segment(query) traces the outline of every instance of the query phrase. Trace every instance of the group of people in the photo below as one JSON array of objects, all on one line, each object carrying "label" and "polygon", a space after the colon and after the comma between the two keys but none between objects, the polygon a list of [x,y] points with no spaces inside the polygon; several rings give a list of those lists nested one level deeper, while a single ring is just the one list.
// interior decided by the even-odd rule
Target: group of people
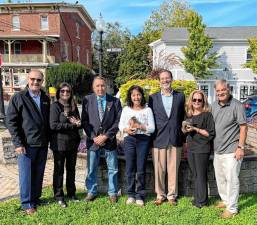
[{"label": "group of people", "polygon": [[217,80],[215,86],[217,99],[211,108],[203,91],[196,90],[191,93],[186,102],[184,94],[176,91],[171,88],[173,78],[171,72],[163,69],[159,71],[160,92],[150,95],[147,104],[143,88],[137,85],[130,87],[127,93],[126,106],[122,109],[120,100],[106,93],[106,80],[100,76],[95,77],[92,84],[93,94],[88,95],[83,99],[81,119],[73,97],[71,86],[67,83],[62,83],[57,90],[56,101],[50,105],[49,99],[41,89],[43,81],[43,74],[37,70],[32,70],[28,75],[28,86],[22,91],[14,95],[9,104],[6,123],[11,135],[18,157],[21,207],[28,215],[33,214],[42,202],[40,199],[45,165],[47,157],[48,141],[53,152],[54,158],[53,191],[55,199],[61,207],[68,207],[64,197],[63,184],[64,165],[66,165],[66,179],[67,197],[76,202],[75,171],[77,152],[80,139],[79,129],[83,128],[87,138],[87,175],[85,183],[87,194],[84,200],[88,202],[95,200],[97,196],[97,173],[100,156],[105,156],[108,172],[108,190],[109,200],[113,203],[118,202],[118,170],[116,133],[120,130],[124,138],[124,150],[126,163],[127,191],[128,197],[126,205],[135,204],[143,207],[145,203],[145,174],[147,157],[151,148],[154,168],[156,198],[154,204],[158,206],[166,202],[173,206],[177,206],[178,188],[178,172],[181,158],[182,146],[186,142],[188,150],[188,160],[195,186],[192,204],[196,207],[201,208],[208,205],[208,195],[207,176],[210,153],[214,150],[214,166],[218,190],[221,200],[216,207],[224,209],[221,218],[230,218],[238,213],[239,179],[240,168],[244,154],[244,149],[247,131],[246,116],[242,104],[230,95],[230,85],[224,80]]}]

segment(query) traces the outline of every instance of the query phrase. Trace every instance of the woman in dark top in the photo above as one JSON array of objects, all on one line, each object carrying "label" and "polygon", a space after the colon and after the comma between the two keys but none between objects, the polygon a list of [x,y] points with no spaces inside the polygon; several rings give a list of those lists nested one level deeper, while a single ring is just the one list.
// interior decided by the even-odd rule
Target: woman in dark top
[{"label": "woman in dark top", "polygon": [[213,118],[209,108],[207,98],[203,91],[195,90],[190,95],[187,102],[186,106],[186,110],[187,120],[183,122],[182,131],[187,134],[188,154],[188,162],[192,172],[195,186],[194,192],[194,196],[193,205],[199,208],[208,205],[208,194],[207,177],[209,158],[211,150],[211,143],[215,135],[215,127]]},{"label": "woman in dark top", "polygon": [[56,97],[57,101],[52,104],[50,108],[50,126],[52,130],[51,140],[50,143],[50,147],[53,151],[54,159],[54,165],[53,184],[54,196],[59,205],[64,208],[68,206],[64,200],[63,183],[64,165],[66,162],[66,181],[67,195],[72,201],[77,201],[77,198],[75,194],[76,190],[75,183],[75,170],[78,146],[80,141],[79,129],[81,125],[80,120],[78,109],[73,99],[73,95],[71,86],[67,83],[62,83],[57,90]]}]

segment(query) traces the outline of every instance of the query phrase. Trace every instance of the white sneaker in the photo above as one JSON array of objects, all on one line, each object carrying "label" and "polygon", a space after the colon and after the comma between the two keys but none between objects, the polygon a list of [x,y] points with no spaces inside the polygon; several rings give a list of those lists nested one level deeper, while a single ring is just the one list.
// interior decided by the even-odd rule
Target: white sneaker
[{"label": "white sneaker", "polygon": [[136,200],[136,203],[137,205],[142,207],[143,205],[144,207],[144,201],[142,200]]},{"label": "white sneaker", "polygon": [[135,198],[131,197],[129,197],[126,202],[126,205],[130,205],[135,203],[135,201],[136,203]]}]

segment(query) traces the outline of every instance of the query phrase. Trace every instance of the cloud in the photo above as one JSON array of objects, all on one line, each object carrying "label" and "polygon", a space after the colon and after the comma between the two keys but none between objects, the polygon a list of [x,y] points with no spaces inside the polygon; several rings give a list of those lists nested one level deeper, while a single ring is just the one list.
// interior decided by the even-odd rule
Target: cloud
[{"label": "cloud", "polygon": [[157,0],[155,1],[139,2],[138,1],[134,2],[129,2],[131,3],[127,4],[127,7],[139,7],[143,8],[152,7],[159,7],[162,2],[163,1]]},{"label": "cloud", "polygon": [[244,0],[190,0],[188,1],[192,4],[217,4],[232,3],[230,4],[237,3],[242,2],[242,3],[246,1]]}]

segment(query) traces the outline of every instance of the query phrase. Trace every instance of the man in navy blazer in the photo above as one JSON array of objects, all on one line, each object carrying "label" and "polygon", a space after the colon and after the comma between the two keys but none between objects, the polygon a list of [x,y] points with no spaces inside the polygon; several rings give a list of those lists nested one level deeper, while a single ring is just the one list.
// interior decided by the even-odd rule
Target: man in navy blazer
[{"label": "man in navy blazer", "polygon": [[118,126],[122,109],[120,100],[106,93],[106,82],[104,78],[100,76],[96,76],[93,81],[93,94],[86,96],[83,101],[82,110],[82,126],[87,136],[87,144],[88,150],[87,157],[87,162],[88,172],[86,180],[86,187],[88,191],[85,201],[93,201],[97,195],[97,172],[100,154],[104,155],[107,163],[108,171],[108,194],[111,202],[117,202],[117,178],[118,172],[117,153],[116,149],[117,145],[116,139],[116,135],[119,129]]},{"label": "man in navy blazer", "polygon": [[[185,98],[184,94],[171,89],[172,77],[172,72],[163,69],[159,71],[159,78],[161,89],[161,91],[149,97],[149,105],[152,109],[154,115],[156,126],[156,131],[153,137],[153,149],[152,153],[155,173],[155,191],[157,195],[155,202],[156,205],[161,205],[167,198],[170,205],[176,205],[176,201],[178,194],[178,170],[180,162],[183,140],[183,134],[181,130],[182,122],[184,119],[185,109],[184,111]],[[167,187],[168,193],[165,192],[165,177],[167,172],[168,189]]]}]

